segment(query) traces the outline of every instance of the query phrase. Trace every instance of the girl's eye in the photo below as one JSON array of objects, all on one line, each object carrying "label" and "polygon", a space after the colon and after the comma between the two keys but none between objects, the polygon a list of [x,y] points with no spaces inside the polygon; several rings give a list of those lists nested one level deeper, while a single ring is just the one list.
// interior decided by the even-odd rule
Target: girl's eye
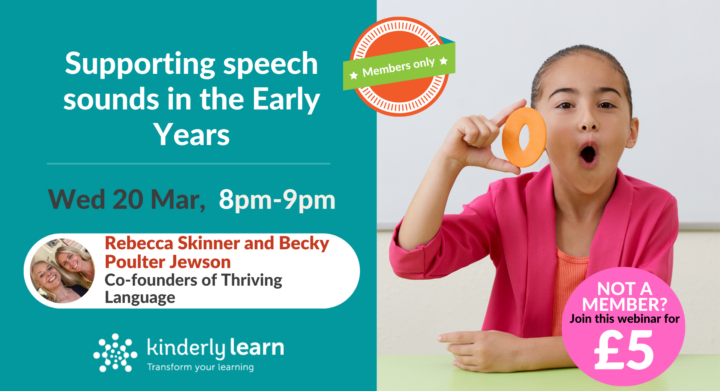
[{"label": "girl's eye", "polygon": [[558,108],[565,109],[569,109],[573,107],[569,102],[562,102],[556,107]]},{"label": "girl's eye", "polygon": [[616,106],[609,102],[603,102],[601,103],[600,103],[599,107],[602,108],[606,109],[613,108]]}]

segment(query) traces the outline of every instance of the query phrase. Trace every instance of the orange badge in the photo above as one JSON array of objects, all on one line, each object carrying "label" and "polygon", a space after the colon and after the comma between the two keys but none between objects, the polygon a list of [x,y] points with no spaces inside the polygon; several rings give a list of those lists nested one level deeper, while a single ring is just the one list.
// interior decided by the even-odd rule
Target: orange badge
[{"label": "orange badge", "polygon": [[[391,17],[377,22],[371,26],[358,38],[352,51],[351,60],[438,45],[442,44],[442,38],[427,25],[415,19],[404,17]],[[449,75],[440,75],[432,77],[356,89],[357,93],[365,103],[379,113],[391,116],[409,116],[420,112],[426,109],[436,101],[444,89]]]}]

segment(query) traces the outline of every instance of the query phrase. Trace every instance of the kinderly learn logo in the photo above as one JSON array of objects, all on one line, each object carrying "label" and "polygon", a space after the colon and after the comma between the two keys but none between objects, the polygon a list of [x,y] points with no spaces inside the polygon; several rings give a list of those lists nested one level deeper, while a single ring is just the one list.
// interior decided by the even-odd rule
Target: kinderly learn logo
[{"label": "kinderly learn logo", "polygon": [[[113,370],[117,370],[119,366],[123,366],[126,372],[132,371],[132,367],[127,362],[127,358],[137,358],[137,352],[128,352],[128,347],[132,345],[132,340],[126,339],[124,345],[119,346],[118,342],[107,343],[104,339],[99,339],[99,345],[104,347],[105,351],[101,353],[97,352],[92,355],[96,359],[104,359],[104,364],[99,367],[100,372],[106,372],[109,366],[111,366]],[[117,341],[120,336],[116,333],[112,335],[112,340]]]}]

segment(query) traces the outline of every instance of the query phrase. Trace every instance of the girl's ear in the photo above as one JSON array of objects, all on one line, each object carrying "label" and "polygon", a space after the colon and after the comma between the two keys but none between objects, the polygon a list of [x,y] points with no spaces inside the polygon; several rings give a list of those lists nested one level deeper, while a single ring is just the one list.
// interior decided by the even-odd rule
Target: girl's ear
[{"label": "girl's ear", "polygon": [[633,148],[636,145],[638,137],[639,129],[639,122],[638,118],[632,118],[630,124],[630,129],[626,143],[626,148],[631,149],[629,148]]}]

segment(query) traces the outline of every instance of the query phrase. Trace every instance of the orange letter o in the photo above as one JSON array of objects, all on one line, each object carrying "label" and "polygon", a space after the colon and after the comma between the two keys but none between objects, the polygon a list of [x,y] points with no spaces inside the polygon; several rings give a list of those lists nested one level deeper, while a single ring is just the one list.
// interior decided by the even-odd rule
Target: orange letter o
[{"label": "orange letter o", "polygon": [[[507,120],[503,130],[502,143],[504,152],[508,160],[516,166],[522,168],[527,167],[535,163],[542,155],[545,149],[546,140],[547,136],[545,123],[541,115],[535,110],[529,107],[523,107],[513,112]],[[528,125],[529,135],[529,140],[528,144],[524,150],[520,147],[519,138],[520,133],[524,125]]]}]

